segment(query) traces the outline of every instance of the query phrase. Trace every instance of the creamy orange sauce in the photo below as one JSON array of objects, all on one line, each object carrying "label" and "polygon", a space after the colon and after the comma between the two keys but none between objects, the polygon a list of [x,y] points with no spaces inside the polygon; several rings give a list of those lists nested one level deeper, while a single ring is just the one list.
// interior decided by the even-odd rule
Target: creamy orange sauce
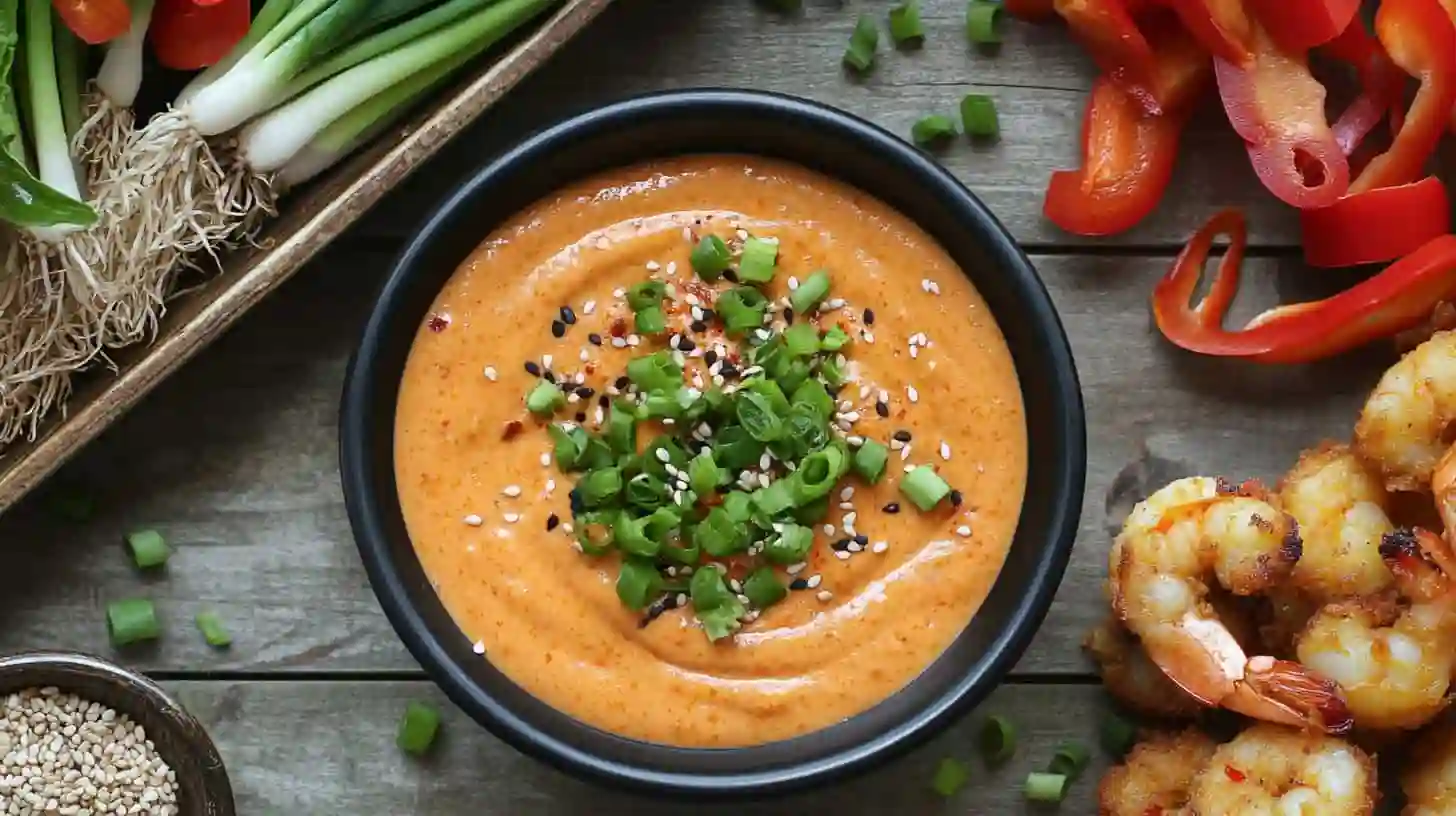
[{"label": "creamy orange sauce", "polygon": [[[641,740],[688,746],[740,746],[784,739],[826,727],[872,707],[914,679],[962,630],[984,599],[1005,559],[1025,489],[1027,442],[1022,398],[1009,350],[984,301],[941,248],[906,218],[859,191],[795,166],[751,157],[688,157],[624,169],[576,184],[535,205],[493,233],[450,279],[418,333],[404,375],[397,413],[395,463],[405,520],[423,566],[461,630],[488,659],[536,697],[593,726]],[[543,464],[551,440],[523,410],[523,396],[537,381],[522,365],[534,360],[568,382],[578,371],[599,394],[632,357],[662,347],[665,337],[620,350],[611,345],[611,323],[625,313],[615,291],[654,277],[688,287],[692,238],[707,230],[731,240],[741,230],[780,240],[779,268],[771,291],[787,295],[789,278],[828,268],[845,307],[823,315],[851,328],[850,381],[838,397],[860,416],[851,433],[887,442],[898,429],[912,433],[908,456],[892,450],[888,473],[877,487],[848,477],[853,493],[841,508],[838,494],[801,578],[820,577],[815,588],[792,592],[729,640],[711,644],[686,608],[670,611],[646,627],[615,595],[616,560],[583,556],[562,524],[547,532],[550,514],[568,523],[571,477]],[[931,464],[965,496],[962,505],[922,515],[896,489],[906,465]],[[841,561],[831,549],[849,511],[871,546]],[[550,327],[563,305],[572,307],[578,321],[558,339]],[[593,429],[597,397],[569,405],[561,420],[579,411]],[[888,398],[889,418],[875,411],[882,390]],[[523,421],[521,433],[504,440],[512,421]],[[864,307],[874,310],[874,325],[865,326]]]}]

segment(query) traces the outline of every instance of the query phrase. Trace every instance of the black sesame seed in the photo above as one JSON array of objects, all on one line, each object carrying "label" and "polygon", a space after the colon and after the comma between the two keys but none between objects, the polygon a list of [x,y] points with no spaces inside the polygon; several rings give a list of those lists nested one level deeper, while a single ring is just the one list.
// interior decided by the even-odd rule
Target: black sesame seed
[{"label": "black sesame seed", "polygon": [[586,420],[586,416],[585,412],[577,412],[574,416],[575,421],[579,423],[584,423]]},{"label": "black sesame seed", "polygon": [[603,339],[601,335],[597,333],[589,333],[588,338],[589,342],[597,346],[601,346],[603,343]]},{"label": "black sesame seed", "polygon": [[707,323],[701,320],[695,320],[690,325],[691,332],[702,333],[707,331]]},{"label": "black sesame seed", "polygon": [[831,548],[836,551],[847,551],[849,546],[853,539],[849,538],[843,538],[832,542]]},{"label": "black sesame seed", "polygon": [[691,352],[696,348],[696,344],[690,339],[686,337],[682,337],[678,345],[678,350],[685,352]]},{"label": "black sesame seed", "polygon": [[610,398],[607,394],[603,394],[598,397],[598,402],[601,407],[606,408],[610,406]]},{"label": "black sesame seed", "polygon": [[865,308],[863,312],[863,321],[866,326],[873,326],[875,321],[875,314],[873,310],[869,308]]},{"label": "black sesame seed", "polygon": [[595,395],[595,389],[589,386],[583,386],[576,387],[575,392],[581,399],[589,399]]},{"label": "black sesame seed", "polygon": [[735,378],[739,375],[739,370],[731,364],[725,363],[720,370],[720,375],[727,379]]},{"label": "black sesame seed", "polygon": [[894,432],[892,438],[897,441],[904,443],[909,443],[912,439],[912,434],[907,430],[902,429]]},{"label": "black sesame seed", "polygon": [[701,308],[702,316],[703,314],[702,320],[707,321],[712,321],[716,316],[715,312],[710,308]]},{"label": "black sesame seed", "polygon": [[553,513],[548,516],[546,521],[545,528],[548,532],[554,530],[559,525],[560,521],[559,516]]},{"label": "black sesame seed", "polygon": [[723,276],[728,282],[736,284],[740,282],[736,270],[730,268],[723,271]]},{"label": "black sesame seed", "polygon": [[863,547],[868,545],[868,537],[863,534],[857,534],[853,539],[856,543]]},{"label": "black sesame seed", "polygon": [[962,492],[956,489],[952,489],[949,495],[951,505],[957,507],[963,504],[964,498]]},{"label": "black sesame seed", "polygon": [[560,320],[553,320],[551,324],[551,331],[554,337],[559,338],[564,337],[566,330],[566,324]]},{"label": "black sesame seed", "polygon": [[584,509],[584,505],[578,488],[573,488],[569,494],[569,505],[573,517],[580,515]]},{"label": "black sesame seed", "polygon": [[620,390],[626,389],[630,383],[630,377],[624,375],[617,378],[613,385]]},{"label": "black sesame seed", "polygon": [[541,377],[541,368],[535,361],[528,361],[523,365],[526,371],[533,376]]},{"label": "black sesame seed", "polygon": [[900,510],[900,505],[896,502],[892,502],[885,505],[882,509],[886,514],[897,514]]},{"label": "black sesame seed", "polygon": [[890,414],[889,406],[883,401],[877,401],[875,408],[877,414],[882,418],[888,418]]},{"label": "black sesame seed", "polygon": [[568,325],[574,325],[577,321],[577,317],[573,309],[569,306],[563,306],[560,311],[561,319],[562,322]]},{"label": "black sesame seed", "polygon": [[705,352],[704,359],[707,365],[711,366],[718,361],[718,353],[714,350],[710,349]]},{"label": "black sesame seed", "polygon": [[792,590],[798,591],[807,590],[809,587],[807,580],[802,578],[796,578],[790,582],[789,587]]},{"label": "black sesame seed", "polygon": [[541,373],[545,380],[555,385],[557,381],[555,374],[551,371],[548,370]]},{"label": "black sesame seed", "polygon": [[782,313],[787,324],[792,325],[795,317],[794,310],[791,308],[786,308]]}]

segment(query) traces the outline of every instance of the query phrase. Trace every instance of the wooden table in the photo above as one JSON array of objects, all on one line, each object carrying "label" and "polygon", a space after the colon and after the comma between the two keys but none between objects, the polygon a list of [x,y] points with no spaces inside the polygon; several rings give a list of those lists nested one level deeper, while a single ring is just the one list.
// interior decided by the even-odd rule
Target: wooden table
[{"label": "wooden table", "polygon": [[[34,499],[0,521],[6,567],[0,598],[0,652],[48,646],[110,654],[102,614],[107,601],[143,594],[156,600],[167,634],[155,648],[121,656],[165,681],[208,724],[228,763],[242,814],[635,813],[648,802],[587,787],[514,752],[446,703],[397,639],[367,585],[344,514],[336,465],[335,418],[343,371],[376,287],[405,234],[443,191],[516,135],[591,105],[652,89],[710,85],[771,89],[831,102],[901,133],[926,112],[952,112],[967,91],[987,92],[998,101],[1005,138],[994,147],[957,143],[942,158],[993,209],[1033,256],[1059,308],[1077,354],[1090,422],[1090,474],[1076,555],[1044,627],[1010,679],[982,708],[1014,718],[1023,735],[1017,759],[993,774],[976,765],[974,783],[952,802],[941,802],[926,786],[936,763],[945,755],[971,756],[977,716],[898,764],[830,791],[763,807],[761,813],[1022,813],[1020,780],[1066,738],[1093,742],[1103,698],[1078,647],[1085,629],[1107,612],[1101,591],[1107,546],[1127,507],[1153,484],[1191,472],[1277,478],[1303,449],[1327,437],[1344,438],[1387,355],[1379,352],[1320,366],[1273,372],[1191,358],[1162,343],[1148,317],[1147,294],[1187,235],[1218,205],[1242,205],[1250,212],[1256,249],[1246,277],[1252,300],[1302,299],[1339,282],[1299,271],[1294,218],[1260,187],[1216,106],[1200,114],[1186,139],[1173,189],[1155,217],[1126,236],[1093,243],[1068,238],[1039,216],[1048,173],[1077,163],[1080,118],[1093,69],[1063,29],[1011,23],[999,54],[976,53],[962,39],[964,0],[923,0],[928,40],[922,51],[882,54],[874,75],[861,83],[845,77],[838,62],[858,11],[884,12],[889,2],[809,0],[803,17],[776,18],[745,0],[623,0],[577,42],[394,194],[360,225],[88,450],[58,478],[84,484],[100,499],[96,517],[81,525],[57,521]],[[417,698],[443,705],[446,721],[438,752],[423,762],[404,757],[392,741],[404,703]],[[179,548],[164,577],[140,577],[118,546],[123,531],[155,526]],[[236,634],[231,650],[211,651],[193,629],[192,616],[204,607],[216,610]],[[1062,812],[1092,812],[1100,759]]]}]

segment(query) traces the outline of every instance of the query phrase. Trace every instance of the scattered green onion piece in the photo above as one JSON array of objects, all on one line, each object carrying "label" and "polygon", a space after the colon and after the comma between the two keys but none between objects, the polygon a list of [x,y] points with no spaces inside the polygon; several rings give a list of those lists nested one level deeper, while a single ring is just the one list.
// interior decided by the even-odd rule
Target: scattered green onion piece
[{"label": "scattered green onion piece", "polygon": [[[701,559],[701,548],[695,540],[689,539],[687,544],[683,543],[685,538],[679,533],[675,533],[664,543],[660,553],[661,557],[678,564],[688,566],[698,566]],[[665,584],[663,588],[672,591],[685,591],[685,586],[682,590],[668,589]]]},{"label": "scattered green onion piece", "polygon": [[650,535],[648,528],[651,516],[634,519],[623,512],[616,516],[613,532],[615,545],[624,552],[646,558],[656,557],[661,548],[661,542]]},{"label": "scattered green onion piece", "polygon": [[769,442],[781,437],[784,427],[783,420],[775,411],[770,398],[756,392],[740,391],[736,403],[736,414],[741,425],[750,436],[762,442]]},{"label": "scattered green onion piece", "polygon": [[845,330],[836,324],[826,331],[820,342],[820,346],[824,351],[835,352],[840,350],[850,343],[852,338]]},{"label": "scattered green onion piece", "polygon": [[146,569],[163,566],[171,555],[171,550],[160,533],[154,530],[144,530],[128,534],[125,539],[136,566],[142,569]]},{"label": "scattered green onion piece", "polygon": [[620,569],[616,586],[617,595],[624,605],[636,612],[645,608],[659,591],[662,576],[651,561],[632,558],[623,559]]},{"label": "scattered green onion piece", "polygon": [[775,381],[759,377],[752,377],[742,382],[740,386],[740,396],[745,393],[751,393],[761,395],[767,399],[774,412],[779,415],[787,414],[791,406],[784,392]]},{"label": "scattered green onion piece", "polygon": [[742,583],[743,593],[754,607],[765,609],[783,600],[787,595],[787,588],[771,567],[764,566],[759,568],[750,574]]},{"label": "scattered green onion piece", "polygon": [[693,529],[692,538],[693,544],[712,557],[725,558],[746,551],[750,544],[744,521],[734,519],[724,507],[714,507]]},{"label": "scattered green onion piece", "polygon": [[796,313],[807,316],[828,294],[830,290],[830,277],[827,271],[821,269],[814,272],[795,289],[790,295],[790,304]]},{"label": "scattered green onion piece", "polygon": [[924,39],[924,30],[921,22],[918,1],[910,0],[890,10],[888,17],[891,36],[898,48],[911,45],[917,45]]},{"label": "scattered green onion piece", "polygon": [[630,454],[636,451],[636,419],[635,414],[614,402],[610,407],[607,425],[603,435],[608,446],[615,454]]},{"label": "scattered green onion piece", "polygon": [[698,612],[698,618],[704,629],[706,636],[713,642],[732,635],[740,626],[740,619],[745,611],[742,604],[735,599],[733,604],[709,609]]},{"label": "scattered green onion piece", "polygon": [[802,503],[798,498],[799,487],[794,476],[775,481],[751,494],[754,509],[765,519],[771,520]]},{"label": "scattered green onion piece", "polygon": [[609,551],[615,542],[615,524],[621,514],[611,511],[601,511],[578,514],[575,519],[576,540],[585,554],[592,556],[602,555]]},{"label": "scattered green onion piece", "polygon": [[728,588],[721,573],[713,567],[705,567],[695,571],[690,583],[689,594],[698,617],[710,641],[716,641],[731,634],[739,625],[739,620],[745,612],[744,606]]},{"label": "scattered green onion piece", "polygon": [[1056,803],[1061,802],[1066,794],[1069,780],[1066,776],[1046,773],[1030,773],[1027,777],[1024,790],[1026,799],[1033,802]]},{"label": "scattered green onion piece", "polygon": [[822,522],[827,518],[830,507],[830,497],[827,495],[808,503],[799,506],[793,514],[794,520],[800,524],[813,526]]},{"label": "scattered green onion piece", "polygon": [[793,391],[791,402],[797,406],[802,405],[808,407],[826,421],[833,415],[836,405],[834,400],[821,383],[811,380],[802,384]]},{"label": "scattered green onion piece", "polygon": [[785,420],[786,430],[782,438],[771,445],[772,450],[779,459],[785,461],[797,461],[810,452],[826,445],[829,440],[829,430],[824,417],[812,406],[804,404],[795,404]]},{"label": "scattered green onion piece", "polygon": [[752,503],[750,494],[742,491],[732,491],[725,495],[720,506],[724,513],[733,521],[740,524],[748,522],[752,516]]},{"label": "scattered green onion piece", "polygon": [[716,310],[723,320],[727,332],[732,335],[740,335],[761,327],[769,303],[762,293],[751,287],[741,286],[724,292],[717,299],[715,304]]},{"label": "scattered green onion piece", "polygon": [[437,735],[441,719],[439,711],[433,707],[422,703],[410,702],[406,707],[398,729],[396,743],[400,749],[417,756],[425,754],[433,743]]},{"label": "scattered green onion piece", "polygon": [[705,448],[690,462],[688,470],[689,478],[689,484],[693,491],[702,496],[707,496],[713,493],[725,479],[727,475],[724,470],[716,464],[711,450]]},{"label": "scattered green onion piece", "polygon": [[900,483],[900,491],[922,511],[927,513],[950,493],[951,488],[935,471],[931,466],[922,465],[904,476]]},{"label": "scattered green onion piece", "polygon": [[953,796],[966,785],[969,779],[969,772],[965,764],[953,758],[947,757],[940,762],[932,779],[931,786],[934,791],[942,797],[949,798]]},{"label": "scattered green onion piece", "polygon": [[982,725],[979,736],[979,747],[985,761],[990,766],[998,766],[1011,758],[1016,748],[1016,729],[1010,721],[998,715],[991,715]]},{"label": "scattered green onion piece", "polygon": [[588,436],[578,464],[579,468],[585,471],[601,469],[614,466],[615,458],[607,443],[600,438],[592,436]]},{"label": "scattered green onion piece", "polygon": [[1002,9],[1002,2],[990,2],[986,0],[972,0],[968,3],[966,22],[966,34],[969,41],[974,44],[998,44],[1002,41],[999,28]]},{"label": "scattered green onion piece", "polygon": [[783,333],[784,348],[787,353],[794,357],[808,357],[818,352],[820,344],[820,339],[816,328],[812,323],[802,322],[790,327]]},{"label": "scattered green onion piece", "polygon": [[867,73],[873,66],[875,58],[874,50],[865,48],[851,42],[844,52],[842,59],[843,64],[860,73]]},{"label": "scattered green onion piece", "polygon": [[551,415],[566,404],[566,398],[563,392],[554,384],[543,379],[528,393],[525,403],[527,410],[536,415],[546,417]]},{"label": "scattered green onion piece", "polygon": [[1100,730],[1101,744],[1105,751],[1114,757],[1120,758],[1130,751],[1137,741],[1137,728],[1132,724],[1113,713],[1106,713],[1103,717]]},{"label": "scattered green onion piece", "polygon": [[1058,746],[1048,766],[1048,773],[1065,777],[1070,781],[1074,781],[1086,768],[1090,762],[1090,753],[1087,748],[1079,743],[1071,742],[1064,742]]},{"label": "scattered green onion piece", "polygon": [[660,306],[650,306],[635,313],[635,328],[638,333],[653,335],[663,333],[666,329],[666,318],[665,314]]},{"label": "scattered green onion piece", "polygon": [[796,485],[796,498],[795,505],[802,505],[827,494],[833,489],[838,481],[847,471],[850,465],[844,448],[834,444],[806,456],[801,462],[797,471],[788,480]]},{"label": "scattered green onion piece", "polygon": [[120,647],[143,641],[154,640],[160,636],[160,628],[152,602],[146,599],[128,599],[111,603],[107,610],[107,625],[111,640],[114,646]]},{"label": "scattered green onion piece", "polygon": [[829,388],[838,388],[843,386],[847,380],[843,365],[835,358],[829,358],[823,362],[820,368],[820,375]]},{"label": "scattered green onion piece", "polygon": [[744,243],[737,273],[740,280],[747,283],[768,283],[773,279],[778,253],[778,242],[749,237]]},{"label": "scattered green onion piece", "polygon": [[661,391],[648,394],[643,406],[645,418],[660,418],[664,417],[676,419],[684,418],[696,400],[692,391],[685,387],[679,387],[670,391]]},{"label": "scattered green onion piece", "polygon": [[858,19],[844,56],[845,64],[860,72],[865,72],[872,68],[879,42],[879,31],[873,17],[863,13]]},{"label": "scattered green onion piece", "polygon": [[644,392],[663,391],[675,389],[682,385],[682,367],[676,361],[670,352],[662,351],[632,359],[627,363],[626,373],[632,383]]},{"label": "scattered green onion piece", "polygon": [[888,457],[888,448],[876,440],[866,439],[862,445],[856,451],[853,458],[853,469],[856,474],[870,484],[878,484],[885,474]]},{"label": "scattered green onion piece", "polygon": [[1000,136],[999,119],[994,101],[988,96],[980,94],[969,94],[961,101],[961,115],[963,128],[966,134],[972,137],[995,139]]},{"label": "scattered green onion piece", "polygon": [[618,468],[613,467],[590,471],[577,482],[576,489],[583,505],[588,508],[598,508],[615,502],[623,491],[623,481],[621,472]]},{"label": "scattered green onion piece", "polygon": [[778,534],[765,541],[764,557],[771,562],[784,565],[800,563],[806,560],[813,543],[813,532],[810,528],[794,524],[784,524]]},{"label": "scattered green onion piece", "polygon": [[570,472],[579,468],[589,439],[587,432],[578,426],[567,429],[557,424],[548,425],[548,434],[553,441],[553,449],[556,465],[562,472]]},{"label": "scattered green onion piece", "polygon": [[714,448],[716,461],[725,468],[731,471],[738,471],[757,465],[765,448],[763,443],[754,438],[740,425],[730,425],[722,428],[717,433]]},{"label": "scattered green onion piece", "polygon": [[719,236],[709,234],[702,237],[690,256],[690,263],[696,274],[702,279],[709,282],[716,281],[729,266],[731,262],[731,253],[726,244]]},{"label": "scattered green onion piece", "polygon": [[225,648],[231,645],[232,639],[218,616],[214,612],[206,611],[196,615],[195,620],[197,626],[203,635],[207,643],[214,648]]},{"label": "scattered green onion piece", "polygon": [[954,137],[957,133],[954,121],[949,117],[942,115],[930,115],[917,120],[912,126],[911,134],[913,142],[922,147],[935,147]]},{"label": "scattered green onion piece", "polygon": [[629,307],[635,312],[654,306],[659,306],[666,295],[666,285],[660,281],[646,281],[629,287],[626,295]]},{"label": "scattered green onion piece", "polygon": [[811,370],[809,362],[803,359],[794,359],[789,364],[786,369],[775,377],[776,382],[781,386],[783,390],[791,392],[808,380]]}]

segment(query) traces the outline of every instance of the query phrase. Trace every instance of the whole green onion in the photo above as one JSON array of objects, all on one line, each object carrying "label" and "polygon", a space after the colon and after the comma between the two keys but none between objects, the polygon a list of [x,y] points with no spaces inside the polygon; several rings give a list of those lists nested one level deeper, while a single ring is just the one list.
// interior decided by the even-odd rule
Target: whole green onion
[{"label": "whole green onion", "polygon": [[[807,315],[827,296],[830,290],[830,277],[827,271],[821,269],[814,272],[795,289],[790,295],[790,304],[796,313]],[[862,17],[861,21],[868,19],[867,15]]]},{"label": "whole green onion", "polygon": [[993,767],[1001,765],[1014,754],[1016,746],[1016,729],[1009,720],[998,715],[991,715],[982,725],[978,738],[978,744],[983,757],[987,764]]},{"label": "whole green onion", "polygon": [[756,569],[743,582],[743,593],[752,605],[760,609],[765,609],[783,600],[787,595],[788,590],[772,568],[767,566]]},{"label": "whole green onion", "polygon": [[653,305],[636,312],[635,317],[635,328],[638,333],[650,335],[661,334],[666,330],[666,316],[661,307]]},{"label": "whole green onion", "polygon": [[632,359],[627,363],[626,373],[630,381],[641,390],[647,392],[672,390],[681,387],[683,370],[670,352],[662,351]]},{"label": "whole green onion", "polygon": [[806,560],[813,543],[813,531],[807,527],[794,524],[783,524],[781,530],[766,541],[763,552],[766,559],[774,563],[785,565],[800,563]]},{"label": "whole green onion", "polygon": [[919,466],[902,478],[900,484],[900,491],[922,511],[928,512],[950,493],[951,487],[929,466]]},{"label": "whole green onion", "polygon": [[1064,742],[1058,746],[1048,766],[1049,773],[1066,777],[1070,781],[1075,781],[1090,763],[1091,758],[1089,750],[1083,745],[1073,742]]},{"label": "whole green onion", "polygon": [[702,237],[690,255],[690,263],[695,273],[702,279],[709,282],[716,281],[731,263],[731,253],[726,244],[720,237],[710,234]]},{"label": "whole green onion", "polygon": [[851,337],[844,329],[837,325],[827,329],[820,342],[820,346],[824,351],[835,352],[840,350],[851,342]]},{"label": "whole green onion", "polygon": [[855,453],[853,459],[853,468],[855,473],[870,484],[878,484],[885,472],[888,459],[888,450],[885,445],[871,439],[866,439]]},{"label": "whole green onion", "polygon": [[740,280],[747,283],[767,283],[773,279],[778,253],[778,243],[750,236],[744,243],[737,273]]},{"label": "whole green onion", "polygon": [[631,558],[623,559],[620,569],[616,586],[617,595],[624,605],[633,610],[640,610],[645,608],[659,591],[661,576],[656,567],[650,560]]},{"label": "whole green onion", "polygon": [[728,333],[732,335],[739,335],[761,327],[767,310],[768,302],[762,293],[751,287],[741,286],[724,292],[717,299],[715,305]]},{"label": "whole green onion", "polygon": [[1030,773],[1027,777],[1024,789],[1025,797],[1030,801],[1036,802],[1051,803],[1061,802],[1065,797],[1069,781],[1067,777],[1062,775],[1043,773]]},{"label": "whole green onion", "polygon": [[949,757],[942,760],[937,767],[931,782],[932,789],[942,797],[949,798],[962,789],[969,779],[969,773],[964,763]]},{"label": "whole green onion", "polygon": [[113,645],[119,647],[143,641],[154,640],[160,636],[160,627],[153,604],[150,600],[140,598],[117,601],[107,605],[107,627]]},{"label": "whole green onion", "polygon": [[597,508],[615,502],[623,490],[623,481],[621,472],[618,468],[612,467],[589,472],[578,481],[576,489],[583,505],[588,508]]},{"label": "whole green onion", "polygon": [[526,409],[536,416],[548,417],[566,404],[566,398],[563,392],[554,384],[543,379],[528,393],[525,401]]},{"label": "whole green onion", "polygon": [[406,707],[398,728],[396,742],[399,748],[411,754],[422,755],[428,751],[437,735],[441,719],[439,711],[433,707],[419,702],[409,702]]},{"label": "whole green onion", "polygon": [[637,312],[650,307],[659,306],[666,295],[666,285],[659,281],[647,281],[630,286],[626,294],[627,302],[632,311]]},{"label": "whole green onion", "polygon": [[161,534],[154,530],[143,530],[126,535],[125,540],[137,567],[147,569],[165,565],[171,553],[170,549]]},{"label": "whole green onion", "polygon": [[898,47],[917,45],[924,40],[924,31],[921,21],[918,1],[910,0],[901,5],[891,9],[888,15],[891,37]]},{"label": "whole green onion", "polygon": [[713,508],[692,530],[692,542],[710,556],[716,558],[725,558],[746,551],[750,544],[747,528],[743,522],[735,520],[722,506]]},{"label": "whole green onion", "polygon": [[812,323],[802,322],[788,328],[783,334],[784,350],[793,357],[808,357],[818,352],[820,347],[820,340],[817,329]]},{"label": "whole green onion", "polygon": [[994,139],[999,137],[1000,133],[998,113],[994,102],[989,96],[978,94],[969,94],[963,98],[960,109],[963,127],[966,134],[973,137]]},{"label": "whole green onion", "polygon": [[957,133],[954,121],[945,115],[928,115],[918,120],[912,125],[911,134],[913,142],[922,147],[935,147],[954,137]]},{"label": "whole green onion", "polygon": [[966,27],[966,34],[969,41],[975,45],[996,44],[1002,42],[999,27],[1000,19],[1003,7],[1001,2],[991,2],[987,0],[971,0],[967,6]]},{"label": "whole green onion", "polygon": [[212,647],[222,649],[231,645],[232,639],[216,613],[208,611],[198,613],[195,617],[195,622],[199,630],[203,635],[206,642]]},{"label": "whole green onion", "polygon": [[712,451],[704,448],[689,464],[689,483],[693,491],[702,496],[707,496],[715,492],[717,488],[725,479],[727,474],[716,464]]}]

